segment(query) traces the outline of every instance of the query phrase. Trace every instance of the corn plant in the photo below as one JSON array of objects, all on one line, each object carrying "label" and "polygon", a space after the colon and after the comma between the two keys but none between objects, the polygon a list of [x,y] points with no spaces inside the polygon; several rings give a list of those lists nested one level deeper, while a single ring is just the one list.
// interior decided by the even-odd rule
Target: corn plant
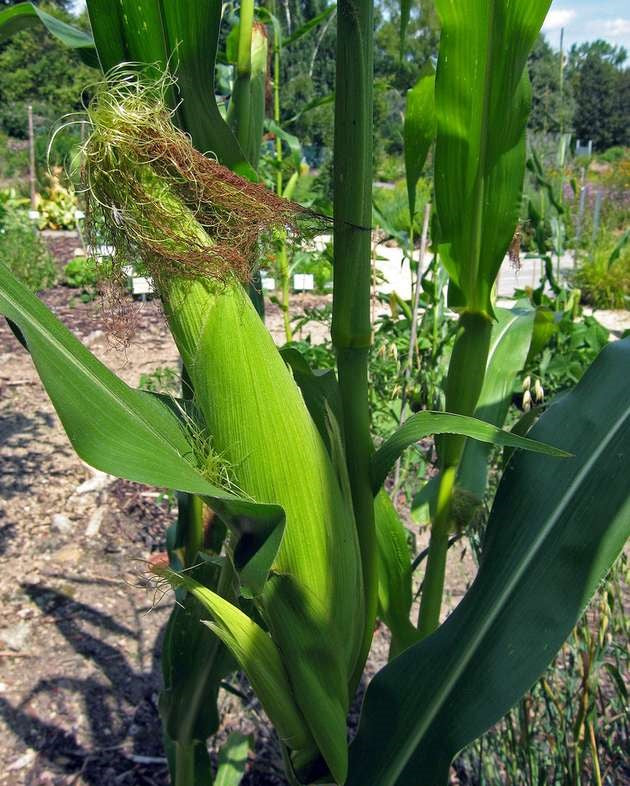
[{"label": "corn plant", "polygon": [[[91,130],[83,150],[83,175],[90,211],[117,247],[118,264],[133,256],[153,277],[183,362],[185,395],[181,399],[130,388],[98,361],[4,266],[0,266],[0,310],[28,350],[75,449],[83,459],[101,471],[181,492],[179,519],[169,534],[169,563],[151,565],[152,576],[174,588],[178,600],[166,631],[160,708],[172,777],[176,786],[206,786],[213,781],[205,739],[219,726],[216,698],[221,678],[238,667],[246,673],[280,738],[288,781],[295,783],[446,785],[453,756],[504,714],[535,681],[563,642],[629,533],[630,515],[625,469],[630,449],[630,414],[622,381],[630,366],[630,341],[606,348],[576,388],[551,407],[525,437],[473,416],[486,394],[491,405],[502,385],[483,385],[493,364],[494,280],[517,223],[525,162],[525,129],[530,97],[524,63],[547,12],[550,0],[436,0],[443,31],[434,92],[436,124],[435,185],[439,253],[450,276],[449,304],[460,313],[446,389],[446,412],[417,412],[376,449],[370,431],[367,372],[370,341],[373,8],[371,0],[344,0],[339,4],[335,124],[333,341],[337,373],[315,373],[295,351],[278,352],[248,293],[261,248],[282,233],[298,236],[318,218],[255,182],[254,106],[252,40],[245,37],[250,11],[242,4],[232,131],[213,100],[213,69],[221,18],[220,3],[88,2],[94,46],[65,29],[52,29],[107,72],[86,112]],[[454,527],[466,439],[513,448],[490,515],[478,577],[453,615],[439,624],[448,539]],[[419,622],[411,621],[411,573],[402,525],[382,485],[403,450],[427,435],[439,435],[440,465]],[[346,716],[365,667],[377,613],[392,630],[394,656],[368,686],[357,736],[348,748]],[[0,25],[52,24],[27,3],[2,12]],[[129,69],[129,60],[150,67]]]}]

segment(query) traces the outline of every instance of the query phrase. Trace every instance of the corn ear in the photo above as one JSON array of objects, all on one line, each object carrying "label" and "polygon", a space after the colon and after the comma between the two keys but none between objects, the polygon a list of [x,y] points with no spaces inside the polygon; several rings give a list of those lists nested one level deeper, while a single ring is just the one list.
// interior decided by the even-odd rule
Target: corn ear
[{"label": "corn ear", "polygon": [[169,299],[168,314],[174,336],[186,364],[215,448],[220,451],[231,467],[239,487],[258,501],[272,501],[283,506],[286,516],[285,533],[260,599],[262,614],[282,654],[297,701],[326,762],[338,783],[345,779],[347,752],[345,719],[348,707],[348,683],[358,659],[363,633],[364,611],[359,547],[352,512],[342,494],[334,466],[292,376],[242,288],[237,284],[220,286],[185,282]]},{"label": "corn ear", "polygon": [[[281,542],[265,546],[265,566],[271,566],[268,580],[255,591],[259,612],[270,633],[270,637],[235,607],[209,590],[194,588],[211,608],[217,632],[258,685],[254,687],[292,752],[292,761],[298,771],[316,771],[321,755],[337,783],[344,783],[347,767],[346,715],[349,701],[348,690],[359,659],[365,631],[365,607],[359,543],[349,495],[343,496],[337,471],[293,377],[241,285],[243,266],[230,273],[229,259],[248,260],[248,252],[229,248],[224,238],[239,243],[238,228],[246,239],[253,237],[239,203],[244,202],[255,226],[290,228],[294,211],[288,202],[235,181],[234,176],[209,166],[167,122],[162,114],[144,110],[141,91],[132,93],[132,108],[138,118],[159,118],[160,126],[154,145],[150,121],[137,130],[133,124],[125,124],[123,143],[124,163],[133,165],[118,179],[117,135],[95,128],[96,141],[87,143],[86,158],[93,163],[92,194],[107,205],[118,237],[127,225],[136,249],[157,281],[167,317],[215,451],[229,470],[231,488],[256,501],[282,506],[286,519]],[[107,97],[99,97],[103,111],[94,115],[96,123],[119,123]],[[274,671],[273,685],[255,670],[256,647]],[[169,181],[173,159],[186,162]],[[286,697],[294,696],[290,717],[284,717]],[[217,195],[218,205],[203,203],[206,194]],[[212,280],[205,256],[220,273]],[[289,683],[280,689],[280,664]],[[297,724],[300,710],[309,733]],[[169,222],[161,234],[160,219]],[[196,267],[185,269],[190,260]]]}]

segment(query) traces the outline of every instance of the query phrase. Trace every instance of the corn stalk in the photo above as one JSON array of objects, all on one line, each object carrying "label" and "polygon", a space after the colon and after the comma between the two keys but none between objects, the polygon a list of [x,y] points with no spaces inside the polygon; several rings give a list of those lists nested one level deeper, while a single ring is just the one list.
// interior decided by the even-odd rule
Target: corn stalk
[{"label": "corn stalk", "polygon": [[334,274],[332,338],[336,352],[348,470],[361,550],[366,612],[363,658],[367,657],[376,611],[377,592],[374,506],[370,480],[370,461],[371,443],[368,406],[368,358],[371,341],[370,301],[372,186],[372,92],[373,70],[373,9],[371,0],[344,0],[338,4],[337,27],[337,71],[335,99],[334,180]]}]

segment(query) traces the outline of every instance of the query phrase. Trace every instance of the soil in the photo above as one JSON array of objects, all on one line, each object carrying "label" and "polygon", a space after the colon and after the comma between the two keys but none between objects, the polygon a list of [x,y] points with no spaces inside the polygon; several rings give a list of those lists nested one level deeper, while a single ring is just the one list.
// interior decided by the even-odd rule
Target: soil
[{"label": "soil", "polygon": [[[0,324],[0,637],[0,786],[101,786],[112,784],[167,785],[169,781],[162,745],[157,703],[161,680],[159,663],[161,640],[173,600],[166,598],[157,605],[140,580],[149,554],[164,549],[166,529],[175,516],[174,499],[167,490],[150,488],[95,471],[76,457],[28,356],[3,320]],[[129,303],[113,334],[111,312],[100,300],[82,303],[74,290],[58,287],[41,294],[42,299],[91,351],[128,383],[138,385],[141,374],[177,366],[178,356],[157,302]],[[242,674],[232,678],[247,697],[246,703],[221,690],[222,727],[212,742],[213,756],[233,730],[253,735],[254,744],[244,785],[271,786],[285,783],[280,752],[272,730]],[[389,643],[386,628],[378,626],[362,685],[349,718],[351,732],[358,720],[361,696],[367,681],[386,662]],[[462,549],[454,549],[448,584],[449,606],[454,606],[473,576],[472,562]],[[266,323],[278,343],[284,342],[281,311],[271,303],[267,309]],[[295,337],[319,342],[326,338],[326,327],[314,321],[303,326]],[[324,305],[329,298],[298,295],[291,302],[294,313]],[[129,344],[123,348],[115,334],[132,325],[135,332]],[[419,551],[426,546],[427,538],[411,521]]]},{"label": "soil", "polygon": [[[166,529],[176,515],[170,493],[108,476],[89,468],[74,453],[27,354],[2,319],[0,330],[0,665],[0,786],[107,786],[116,784],[164,786],[168,783],[157,706],[160,683],[160,644],[172,601],[166,597],[157,605],[139,580],[150,552],[163,549]],[[45,292],[41,298],[91,350],[127,382],[136,386],[142,373],[177,365],[177,354],[157,302],[133,304],[134,339],[124,350],[109,333],[110,321],[100,302],[81,303],[72,290],[60,287]],[[222,727],[212,745],[215,751],[234,729],[252,735],[255,741],[244,784],[262,786],[284,784],[280,753],[271,728],[242,675],[234,677],[248,698],[246,703],[221,690]],[[387,632],[379,627],[366,673],[366,680],[385,663],[388,647]],[[278,307],[270,305],[266,321],[277,340],[282,342],[282,319]],[[292,304],[297,313],[309,306],[322,305],[325,299],[298,295]],[[321,342],[325,329],[319,324],[302,327],[302,336]],[[359,697],[350,718],[351,729],[358,719]]]}]

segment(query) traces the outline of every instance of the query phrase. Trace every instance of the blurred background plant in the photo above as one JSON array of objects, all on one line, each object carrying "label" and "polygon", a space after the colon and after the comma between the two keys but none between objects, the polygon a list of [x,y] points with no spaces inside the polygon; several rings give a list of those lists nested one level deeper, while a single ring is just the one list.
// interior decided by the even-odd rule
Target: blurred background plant
[{"label": "blurred background plant", "polygon": [[59,277],[54,260],[25,211],[16,206],[16,198],[5,192],[0,192],[0,257],[18,278],[31,289],[36,292],[53,286]]},{"label": "blurred background plant", "polygon": [[77,256],[64,266],[63,275],[63,282],[67,287],[80,290],[80,300],[83,302],[89,302],[97,297],[98,291],[99,273],[97,269],[96,261],[92,258],[81,256]]}]

